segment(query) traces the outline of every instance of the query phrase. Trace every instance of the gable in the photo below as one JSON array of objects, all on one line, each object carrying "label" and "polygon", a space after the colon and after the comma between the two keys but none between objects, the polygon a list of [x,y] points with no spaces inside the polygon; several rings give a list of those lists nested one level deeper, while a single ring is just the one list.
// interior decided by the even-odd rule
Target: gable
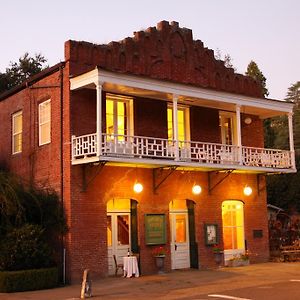
[{"label": "gable", "polygon": [[215,59],[213,50],[206,48],[200,40],[193,40],[192,30],[185,28],[180,28],[177,22],[172,22],[162,21],[155,27],[151,27],[144,31],[134,32],[134,37],[128,37],[119,42],[114,42],[104,45],[97,45],[87,42],[67,41],[65,45],[65,60],[70,63],[70,75],[77,75],[92,69],[98,66],[106,70],[118,72],[187,84],[194,85],[199,87],[206,88],[255,97],[262,97],[261,88],[260,84],[250,77],[235,73],[232,68],[226,68],[223,61]]}]

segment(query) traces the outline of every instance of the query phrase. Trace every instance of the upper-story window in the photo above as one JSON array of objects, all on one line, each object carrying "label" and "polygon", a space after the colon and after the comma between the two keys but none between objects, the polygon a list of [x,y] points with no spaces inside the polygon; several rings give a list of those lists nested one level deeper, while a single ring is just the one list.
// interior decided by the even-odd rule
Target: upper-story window
[{"label": "upper-story window", "polygon": [[236,145],[236,126],[235,113],[227,112],[220,112],[219,117],[220,121],[221,135],[221,140],[222,144],[231,145]]},{"label": "upper-story window", "polygon": [[51,142],[51,101],[50,99],[48,100],[43,102],[39,104],[39,144],[40,146]]},{"label": "upper-story window", "polygon": [[12,153],[14,154],[22,152],[22,130],[23,124],[22,115],[22,111],[20,111],[18,112],[13,114],[12,117]]},{"label": "upper-story window", "polygon": [[132,135],[133,126],[132,113],[132,100],[131,98],[118,95],[107,94],[106,99],[106,127],[107,139],[110,140],[114,139],[116,136],[119,141],[123,141],[127,135]]},{"label": "upper-story window", "polygon": [[[178,124],[177,122],[178,130],[178,140],[184,142],[182,141],[186,141],[190,140],[189,121],[189,109],[186,107],[178,107],[177,112],[177,118]],[[173,111],[173,107],[169,106],[167,110],[168,130],[168,140],[173,140],[175,139],[174,132]]]}]

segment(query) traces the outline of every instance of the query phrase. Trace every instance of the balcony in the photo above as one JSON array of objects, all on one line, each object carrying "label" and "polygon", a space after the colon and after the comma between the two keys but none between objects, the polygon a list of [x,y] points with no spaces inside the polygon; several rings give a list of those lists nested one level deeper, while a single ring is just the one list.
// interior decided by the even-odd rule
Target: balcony
[{"label": "balcony", "polygon": [[76,137],[72,137],[72,165],[101,161],[125,163],[156,165],[162,165],[210,169],[220,169],[251,170],[255,172],[293,172],[293,155],[292,151],[249,147],[219,144],[188,141],[182,141],[178,142],[165,139],[149,137],[102,134],[102,142],[98,150],[97,134],[89,134]]}]

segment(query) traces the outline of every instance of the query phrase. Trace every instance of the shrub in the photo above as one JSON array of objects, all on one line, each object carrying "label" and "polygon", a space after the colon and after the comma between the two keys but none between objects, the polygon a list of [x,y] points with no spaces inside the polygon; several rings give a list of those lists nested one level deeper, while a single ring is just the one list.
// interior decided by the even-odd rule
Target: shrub
[{"label": "shrub", "polygon": [[0,292],[18,292],[32,290],[44,289],[48,288],[52,288],[58,285],[58,272],[57,268],[50,268],[46,269],[39,269],[20,271],[10,271],[0,272]]},{"label": "shrub", "polygon": [[44,240],[43,235],[43,229],[37,225],[33,225],[27,224],[20,228],[16,228],[6,235],[5,239],[2,239],[0,246],[0,270],[12,271],[33,269],[42,268],[53,266],[52,257],[53,257],[52,252],[47,244]]}]

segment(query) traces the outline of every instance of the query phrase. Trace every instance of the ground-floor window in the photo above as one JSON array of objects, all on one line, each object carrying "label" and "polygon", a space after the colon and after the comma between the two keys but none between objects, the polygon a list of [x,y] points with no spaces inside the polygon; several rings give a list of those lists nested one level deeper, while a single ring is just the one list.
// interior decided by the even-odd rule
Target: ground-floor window
[{"label": "ground-floor window", "polygon": [[243,202],[234,200],[223,201],[222,208],[223,235],[224,250],[245,250],[244,229],[244,206]]}]

